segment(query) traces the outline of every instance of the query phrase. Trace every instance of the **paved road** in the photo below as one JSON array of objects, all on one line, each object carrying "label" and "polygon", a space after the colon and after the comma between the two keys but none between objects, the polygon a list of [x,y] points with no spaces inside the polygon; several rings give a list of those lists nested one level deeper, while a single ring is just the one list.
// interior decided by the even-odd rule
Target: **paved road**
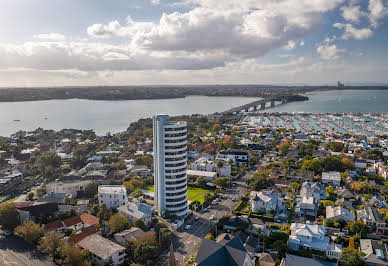
[{"label": "paved road", "polygon": [[[211,229],[215,224],[216,221],[210,221],[210,216],[215,215],[218,219],[232,212],[233,208],[238,204],[238,199],[247,191],[243,181],[236,181],[236,186],[232,188],[227,192],[222,194],[220,201],[210,206],[206,212],[201,211],[199,212],[194,212],[193,218],[185,224],[191,224],[191,228],[189,230],[181,232],[175,232],[176,237],[173,240],[173,242],[175,257],[179,265],[184,265],[187,260],[196,252],[200,245],[202,239]],[[165,250],[157,260],[157,265],[167,265],[168,259],[168,250]],[[195,216],[201,217],[198,221],[193,220]],[[236,197],[236,201],[231,200]]]},{"label": "paved road", "polygon": [[31,249],[24,241],[24,240],[16,236],[2,237],[1,235],[0,242],[0,265],[3,266],[56,266],[51,260],[35,250]]}]

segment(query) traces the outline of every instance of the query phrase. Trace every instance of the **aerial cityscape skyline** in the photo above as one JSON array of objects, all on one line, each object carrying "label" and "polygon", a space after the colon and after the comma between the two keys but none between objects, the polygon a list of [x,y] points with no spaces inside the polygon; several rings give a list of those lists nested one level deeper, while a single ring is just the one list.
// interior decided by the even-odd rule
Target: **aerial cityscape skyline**
[{"label": "aerial cityscape skyline", "polygon": [[388,11],[387,2],[382,0],[337,0],[333,1],[313,0],[253,1],[245,0],[236,2],[203,0],[174,1],[170,0],[130,1],[85,1],[81,4],[74,0],[64,2],[40,0],[33,3],[25,0],[18,1],[4,0],[0,12],[0,24],[13,27],[0,26],[0,87],[15,86],[19,87],[42,86],[108,85],[215,84],[288,84],[335,85],[338,80],[346,84],[365,84],[388,83],[386,62],[388,56],[385,50],[388,33],[387,17]]}]

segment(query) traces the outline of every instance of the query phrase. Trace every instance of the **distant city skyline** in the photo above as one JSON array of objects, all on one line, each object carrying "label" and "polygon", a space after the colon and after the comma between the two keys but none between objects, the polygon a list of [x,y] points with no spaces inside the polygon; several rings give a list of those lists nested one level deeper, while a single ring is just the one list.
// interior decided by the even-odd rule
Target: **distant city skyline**
[{"label": "distant city skyline", "polygon": [[222,0],[83,0],[35,0],[3,0],[0,11],[0,87],[125,85],[186,85],[223,84],[336,85],[338,81],[346,85],[371,84],[388,84],[388,74],[386,45],[388,41],[388,0],[265,0],[261,1],[243,0],[238,1]]}]

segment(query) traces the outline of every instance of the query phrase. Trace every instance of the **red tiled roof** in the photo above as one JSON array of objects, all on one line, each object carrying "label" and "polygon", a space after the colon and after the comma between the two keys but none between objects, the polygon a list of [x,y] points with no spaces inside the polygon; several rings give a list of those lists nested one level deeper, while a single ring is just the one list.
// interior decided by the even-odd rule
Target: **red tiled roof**
[{"label": "red tiled roof", "polygon": [[75,216],[73,217],[68,218],[64,220],[63,219],[63,223],[67,226],[65,227],[69,227],[79,223],[82,223],[83,222],[80,217],[81,216]]},{"label": "red tiled roof", "polygon": [[100,229],[95,225],[85,228],[81,229],[81,232],[70,237],[68,239],[69,242],[75,244],[79,243],[82,240],[88,236],[96,233],[100,231]]},{"label": "red tiled roof", "polygon": [[56,230],[63,227],[63,225],[61,221],[59,220],[55,220],[57,221],[54,221],[44,225],[44,230],[47,232],[55,231]]},{"label": "red tiled roof", "polygon": [[30,202],[13,202],[13,203],[16,208],[20,208],[27,207],[31,206],[33,204]]},{"label": "red tiled roof", "polygon": [[93,225],[99,224],[99,219],[96,217],[87,213],[83,213],[80,215],[80,219],[85,223],[90,226]]}]

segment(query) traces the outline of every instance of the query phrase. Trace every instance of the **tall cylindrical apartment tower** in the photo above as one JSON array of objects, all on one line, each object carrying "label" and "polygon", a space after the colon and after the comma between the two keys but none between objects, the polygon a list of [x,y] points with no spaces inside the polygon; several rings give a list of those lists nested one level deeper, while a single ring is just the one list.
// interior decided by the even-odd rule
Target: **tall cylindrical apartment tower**
[{"label": "tall cylindrical apartment tower", "polygon": [[156,209],[160,214],[165,210],[180,217],[186,215],[188,211],[187,192],[187,179],[186,175],[187,161],[187,126],[186,122],[170,122],[168,115],[155,115],[153,118],[153,142],[154,164],[154,204]]}]

